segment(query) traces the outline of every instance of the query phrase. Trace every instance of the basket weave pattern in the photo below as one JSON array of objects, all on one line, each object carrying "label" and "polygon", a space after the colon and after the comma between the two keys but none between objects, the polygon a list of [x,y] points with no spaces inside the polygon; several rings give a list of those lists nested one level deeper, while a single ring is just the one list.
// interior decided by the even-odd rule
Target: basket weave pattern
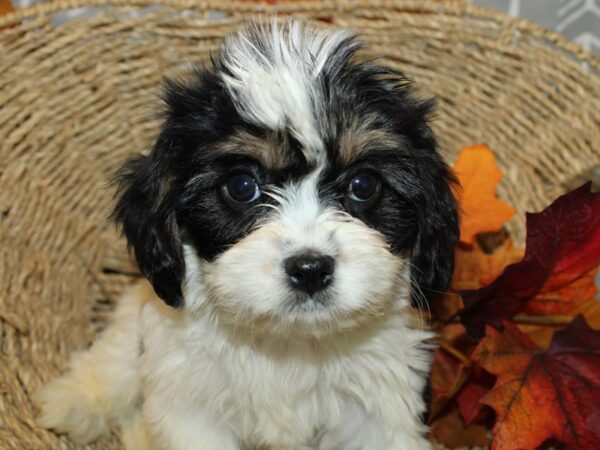
[{"label": "basket weave pattern", "polygon": [[[83,1],[75,0],[47,3],[0,18],[0,449],[75,449],[66,438],[35,428],[30,394],[44,381],[60,373],[72,351],[86,347],[102,324],[113,299],[137,275],[120,236],[107,219],[113,200],[113,188],[107,183],[115,169],[128,155],[147,149],[157,131],[156,106],[161,76],[178,73],[186,61],[206,62],[222,37],[247,17],[273,12],[270,6],[245,3],[203,2],[164,0],[157,3],[144,0]],[[539,209],[600,165],[600,61],[565,39],[532,24],[457,1],[363,1],[341,0],[334,2],[278,2],[277,11],[317,20],[324,26],[344,26],[359,32],[368,43],[365,54],[406,73],[423,95],[438,97],[439,107],[433,125],[445,154],[451,162],[462,146],[485,142],[494,150],[506,175],[498,194],[521,213],[508,227],[521,244],[524,233],[523,211]],[[91,16],[56,27],[56,20],[64,10],[92,5]],[[98,449],[119,447],[114,437],[90,446]]]}]

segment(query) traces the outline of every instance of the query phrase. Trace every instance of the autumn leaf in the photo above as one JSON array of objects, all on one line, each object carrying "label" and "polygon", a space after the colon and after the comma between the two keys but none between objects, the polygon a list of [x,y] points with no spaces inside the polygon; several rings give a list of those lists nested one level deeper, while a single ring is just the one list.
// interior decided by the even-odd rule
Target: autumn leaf
[{"label": "autumn leaf", "polygon": [[593,268],[579,277],[574,279],[571,283],[554,289],[551,283],[546,283],[535,297],[527,301],[521,311],[526,314],[537,315],[553,315],[570,313],[576,306],[596,297],[597,293],[596,281],[597,267]]},{"label": "autumn leaf", "polygon": [[429,410],[429,422],[435,421],[451,399],[455,396],[466,380],[468,375],[468,369],[464,363],[446,352],[440,348],[435,350],[431,376],[431,398]]},{"label": "autumn leaf", "polygon": [[481,401],[494,385],[496,378],[476,364],[472,364],[470,372],[468,377],[461,388],[456,397],[459,412],[464,422],[467,426],[473,423],[478,417],[485,406]]},{"label": "autumn leaf", "polygon": [[[600,387],[600,331],[595,331],[588,326],[600,328],[600,301],[595,300],[597,293],[595,277],[600,261],[600,194],[591,193],[589,184],[559,198],[542,212],[527,215],[527,246],[525,251],[515,248],[505,232],[490,232],[500,229],[504,221],[485,209],[495,201],[494,190],[501,176],[487,147],[473,147],[463,150],[471,160],[457,162],[458,175],[465,190],[456,193],[464,213],[461,240],[455,251],[456,269],[448,292],[432,300],[431,307],[432,325],[439,334],[440,347],[435,353],[432,375],[430,427],[434,438],[448,448],[486,444],[486,426],[490,428],[496,413],[492,448],[496,450],[529,449],[556,443],[575,449],[600,449]],[[462,323],[455,323],[457,312]],[[476,178],[483,177],[487,183]]]},{"label": "autumn leaf", "polygon": [[487,446],[488,442],[488,432],[487,427],[483,424],[476,423],[465,426],[457,410],[453,409],[448,411],[432,424],[430,428],[432,437],[446,448],[457,448]]},{"label": "autumn leaf", "polygon": [[0,0],[0,15],[8,13],[12,11],[13,9],[12,4],[10,0]]},{"label": "autumn leaf", "polygon": [[455,269],[451,283],[451,289],[455,291],[460,291],[476,289],[491,282],[500,275],[506,266],[522,259],[524,251],[514,247],[511,239],[506,239],[493,253],[489,254],[483,251],[478,241],[469,246],[463,245],[457,245],[455,253]]},{"label": "autumn leaf", "polygon": [[563,330],[557,332],[548,351],[542,351],[523,333],[513,324],[505,323],[504,333],[488,327],[486,337],[482,340],[472,358],[488,371],[498,377],[492,390],[483,398],[483,402],[495,409],[497,417],[493,432],[492,450],[535,449],[549,439],[555,439],[572,449],[583,450],[596,450],[600,448],[600,360],[600,332],[590,328],[583,317],[579,316]]},{"label": "autumn leaf", "polygon": [[485,144],[463,148],[453,168],[461,187],[456,192],[461,211],[460,243],[472,244],[477,234],[487,232],[494,232],[499,230],[505,222],[512,218],[517,213],[514,209],[497,199],[495,192],[497,185],[502,177],[502,172],[498,169],[493,152]]},{"label": "autumn leaf", "polygon": [[[488,434],[486,424],[482,423],[473,423],[465,424],[461,417],[457,408],[457,394],[470,376],[470,367],[440,347],[435,351],[431,382],[431,388],[432,398],[429,410],[430,414],[429,424],[433,438],[447,448],[456,448],[468,446],[482,446],[488,444]],[[446,334],[451,335],[463,327],[459,324],[452,324],[447,327],[453,330]],[[478,404],[474,407],[480,409],[487,406]],[[457,336],[464,335],[464,328]],[[452,339],[448,340],[453,343]]]},{"label": "autumn leaf", "polygon": [[466,338],[465,328],[462,324],[455,322],[442,327],[439,331],[438,340],[439,345],[434,354],[430,383],[430,398],[429,417],[430,421],[435,419],[439,411],[443,409],[451,398],[453,398],[462,386],[468,375],[470,362],[467,355],[471,354],[475,347],[471,341]]},{"label": "autumn leaf", "polygon": [[583,315],[587,323],[594,328],[600,329],[600,301],[596,299],[593,299],[579,306],[573,313],[577,315]]},{"label": "autumn leaf", "polygon": [[476,240],[473,245],[458,244],[455,250],[455,267],[449,291],[443,294],[432,298],[429,305],[432,320],[444,322],[458,313],[464,308],[463,298],[458,292],[477,289],[490,283],[501,274],[506,266],[522,259],[525,250],[514,247],[512,240],[508,238],[503,240],[491,253],[485,252]]},{"label": "autumn leaf", "polygon": [[[547,297],[553,293],[557,295],[563,292],[562,299],[572,304],[568,307],[563,303],[559,306],[562,312],[575,308],[579,303],[589,299],[568,297],[578,290],[571,285],[582,280],[584,275],[598,267],[600,260],[600,193],[590,193],[591,184],[589,183],[555,200],[550,206],[540,213],[527,214],[527,244],[524,258],[519,262],[508,266],[498,278],[491,284],[478,290],[463,292],[465,308],[460,314],[461,320],[470,335],[475,338],[483,337],[486,325],[491,325],[498,329],[502,329],[502,321],[512,317],[527,306],[527,301],[532,301],[532,308],[540,309],[539,305],[533,305],[537,296],[542,295]],[[584,289],[582,295],[588,295],[589,290]]]},{"label": "autumn leaf", "polygon": [[[565,324],[546,324],[542,325],[532,324],[525,324],[519,323],[518,328],[532,339],[539,348],[548,348],[555,332],[563,328]],[[578,306],[569,314],[573,317],[580,315],[584,317],[587,323],[593,328],[600,329],[600,300],[593,298]]]}]

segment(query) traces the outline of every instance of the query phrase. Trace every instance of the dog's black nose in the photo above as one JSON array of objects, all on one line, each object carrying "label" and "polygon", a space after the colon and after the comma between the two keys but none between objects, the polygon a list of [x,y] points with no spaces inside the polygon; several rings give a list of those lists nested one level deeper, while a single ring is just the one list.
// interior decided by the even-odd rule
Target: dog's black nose
[{"label": "dog's black nose", "polygon": [[285,260],[284,264],[291,286],[298,290],[305,292],[311,295],[318,291],[323,289],[330,285],[333,278],[334,266],[334,260],[332,257],[312,252],[293,256]]}]

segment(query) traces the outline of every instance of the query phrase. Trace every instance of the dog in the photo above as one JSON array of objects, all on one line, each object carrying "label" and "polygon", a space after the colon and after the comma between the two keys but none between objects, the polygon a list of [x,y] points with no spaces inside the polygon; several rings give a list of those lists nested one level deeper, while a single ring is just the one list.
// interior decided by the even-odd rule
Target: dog
[{"label": "dog", "polygon": [[164,82],[165,120],[150,154],[129,160],[120,172],[115,214],[147,282],[131,289],[118,303],[111,323],[90,349],[74,356],[68,373],[44,386],[34,397],[40,411],[37,423],[84,444],[118,427],[126,449],[211,450],[266,449],[372,450],[383,449],[414,450],[431,449],[422,417],[426,409],[423,397],[431,361],[433,335],[419,320],[419,304],[449,284],[458,232],[457,206],[452,193],[454,177],[438,151],[428,122],[434,102],[417,98],[403,74],[360,57],[361,41],[347,31],[323,28],[290,19],[284,22],[252,23],[227,36],[209,67],[195,68],[190,78]]}]

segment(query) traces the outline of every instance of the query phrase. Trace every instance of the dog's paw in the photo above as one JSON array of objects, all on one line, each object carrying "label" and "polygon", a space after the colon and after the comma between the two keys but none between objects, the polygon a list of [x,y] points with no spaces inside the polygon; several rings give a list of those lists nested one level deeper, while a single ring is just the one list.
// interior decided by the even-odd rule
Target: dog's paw
[{"label": "dog's paw", "polygon": [[96,439],[101,435],[108,432],[108,428],[105,417],[98,402],[84,392],[73,382],[67,378],[59,378],[48,383],[34,394],[33,401],[40,411],[35,421],[39,426],[53,430],[58,433],[68,434],[72,440],[82,444],[88,443]]}]

